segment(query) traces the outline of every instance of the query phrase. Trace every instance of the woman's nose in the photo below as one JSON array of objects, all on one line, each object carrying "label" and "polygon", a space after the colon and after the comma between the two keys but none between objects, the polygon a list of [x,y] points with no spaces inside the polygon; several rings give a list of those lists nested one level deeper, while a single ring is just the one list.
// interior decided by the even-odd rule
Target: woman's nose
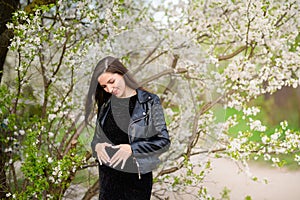
[{"label": "woman's nose", "polygon": [[106,89],[107,89],[106,92],[111,93],[112,93],[113,87],[111,86],[107,86]]}]

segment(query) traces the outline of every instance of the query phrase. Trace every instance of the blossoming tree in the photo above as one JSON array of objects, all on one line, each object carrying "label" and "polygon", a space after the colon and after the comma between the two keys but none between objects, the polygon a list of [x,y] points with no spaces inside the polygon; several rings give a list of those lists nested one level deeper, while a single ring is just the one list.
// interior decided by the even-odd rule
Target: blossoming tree
[{"label": "blossoming tree", "polygon": [[[241,162],[245,168],[250,159],[264,158],[279,167],[285,162],[278,158],[279,154],[293,154],[295,162],[299,163],[300,132],[289,129],[286,121],[280,122],[280,128],[266,132],[268,127],[255,116],[261,111],[254,100],[266,94],[272,94],[286,85],[297,89],[300,83],[299,52],[299,5],[294,1],[273,0],[265,1],[252,0],[244,1],[195,0],[191,1],[104,1],[100,3],[92,0],[74,1],[61,0],[48,6],[37,7],[34,15],[21,11],[14,14],[13,22],[7,25],[14,33],[7,62],[13,67],[15,79],[10,81],[7,87],[1,86],[1,129],[5,155],[6,184],[1,186],[7,197],[20,198],[56,199],[64,197],[69,186],[73,183],[80,171],[96,166],[90,154],[89,140],[92,134],[91,129],[85,126],[82,117],[85,97],[91,72],[98,60],[109,54],[120,57],[143,85],[159,95],[165,108],[172,144],[169,152],[163,155],[164,164],[155,171],[154,197],[161,198],[167,189],[178,193],[185,187],[196,187],[198,197],[208,199],[213,198],[202,184],[208,172],[213,169],[210,165],[210,156],[227,157]],[[89,199],[97,193],[98,181],[92,180],[94,184],[87,191],[82,199]],[[231,134],[230,129],[242,121],[247,125],[247,129]],[[240,111],[240,115],[221,114],[229,109]],[[254,134],[259,135],[259,140],[255,141],[250,139]],[[192,158],[203,155],[201,160]]]}]

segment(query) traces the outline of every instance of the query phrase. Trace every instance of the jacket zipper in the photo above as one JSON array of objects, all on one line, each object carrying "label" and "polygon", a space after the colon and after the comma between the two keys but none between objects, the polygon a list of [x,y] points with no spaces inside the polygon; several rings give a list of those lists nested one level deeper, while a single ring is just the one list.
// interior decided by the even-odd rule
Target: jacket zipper
[{"label": "jacket zipper", "polygon": [[140,181],[141,178],[140,167],[138,162],[136,158],[136,157],[133,156],[133,158],[135,161],[137,166],[138,172],[138,177]]},{"label": "jacket zipper", "polygon": [[[128,127],[128,136],[129,142],[131,145],[132,142],[130,138],[129,129],[131,125],[137,121],[141,120],[145,118],[146,118],[147,115],[146,115],[141,118],[139,118],[131,122]],[[141,179],[140,166],[136,158],[132,152],[133,158],[135,160],[137,167],[138,171],[138,175],[139,179]]]}]

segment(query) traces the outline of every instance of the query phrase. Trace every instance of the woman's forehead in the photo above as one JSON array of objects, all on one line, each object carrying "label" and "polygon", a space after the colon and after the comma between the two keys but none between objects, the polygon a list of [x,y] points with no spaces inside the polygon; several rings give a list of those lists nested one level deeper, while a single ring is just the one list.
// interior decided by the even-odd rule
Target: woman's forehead
[{"label": "woman's forehead", "polygon": [[121,78],[122,76],[117,73],[106,72],[102,73],[98,78],[98,82],[101,84],[99,85],[104,85],[112,79]]},{"label": "woman's forehead", "polygon": [[100,83],[101,82],[105,82],[110,79],[113,75],[113,73],[109,72],[105,72],[101,74],[100,74],[98,78],[98,82]]}]

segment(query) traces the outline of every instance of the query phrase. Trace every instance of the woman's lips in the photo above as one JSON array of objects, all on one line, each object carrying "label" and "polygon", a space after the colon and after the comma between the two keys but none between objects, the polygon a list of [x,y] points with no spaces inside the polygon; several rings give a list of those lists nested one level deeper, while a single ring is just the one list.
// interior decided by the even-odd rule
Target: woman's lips
[{"label": "woman's lips", "polygon": [[117,89],[113,89],[112,94],[116,96],[118,92],[117,93]]}]

